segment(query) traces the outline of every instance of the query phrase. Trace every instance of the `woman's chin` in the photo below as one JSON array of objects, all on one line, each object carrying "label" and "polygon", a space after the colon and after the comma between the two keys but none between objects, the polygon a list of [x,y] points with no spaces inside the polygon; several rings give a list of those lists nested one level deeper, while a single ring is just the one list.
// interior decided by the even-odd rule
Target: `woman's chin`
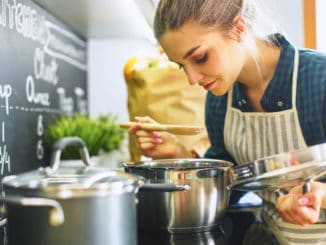
[{"label": "woman's chin", "polygon": [[214,94],[216,96],[221,96],[227,93],[229,91],[225,89],[218,88],[214,87],[216,88],[210,90],[210,92]]}]

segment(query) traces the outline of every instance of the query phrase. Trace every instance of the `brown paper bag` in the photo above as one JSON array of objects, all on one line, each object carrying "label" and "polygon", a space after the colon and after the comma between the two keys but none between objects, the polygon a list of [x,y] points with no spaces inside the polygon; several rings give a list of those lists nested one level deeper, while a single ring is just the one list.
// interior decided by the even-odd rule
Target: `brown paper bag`
[{"label": "brown paper bag", "polygon": [[[174,66],[168,66],[164,67],[157,67],[153,68],[147,67],[131,70],[128,74],[124,73],[128,92],[128,108],[130,121],[134,121],[134,116],[149,116],[159,123],[166,124],[180,124],[205,126],[204,117],[204,112],[206,93],[207,92],[197,86],[190,86],[184,71]],[[209,146],[209,142],[206,130],[205,132],[198,135],[185,136],[177,135],[178,140],[189,150],[195,153],[199,156],[203,155]],[[129,142],[131,161],[139,161],[141,158],[141,152],[138,144],[134,136],[131,136]]]}]

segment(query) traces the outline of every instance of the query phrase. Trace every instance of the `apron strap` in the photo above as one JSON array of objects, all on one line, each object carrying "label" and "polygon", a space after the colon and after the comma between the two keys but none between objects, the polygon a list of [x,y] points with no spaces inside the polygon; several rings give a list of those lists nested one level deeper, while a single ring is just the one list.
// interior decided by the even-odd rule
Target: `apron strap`
[{"label": "apron strap", "polygon": [[295,50],[294,59],[294,65],[292,77],[292,108],[295,109],[296,109],[296,103],[297,85],[298,70],[299,64],[299,52],[296,48]]}]

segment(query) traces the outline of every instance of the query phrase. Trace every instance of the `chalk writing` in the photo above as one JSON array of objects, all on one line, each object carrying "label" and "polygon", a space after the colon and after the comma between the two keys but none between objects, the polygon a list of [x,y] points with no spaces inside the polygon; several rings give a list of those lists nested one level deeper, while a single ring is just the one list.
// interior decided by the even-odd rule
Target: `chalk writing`
[{"label": "chalk writing", "polygon": [[1,175],[4,175],[5,171],[5,167],[7,166],[7,172],[10,172],[11,167],[10,166],[10,156],[7,150],[7,147],[5,143],[5,124],[3,121],[1,125],[2,128],[1,133],[2,131],[2,135],[1,137],[2,143],[0,146],[0,163],[1,169],[0,171]]},{"label": "chalk writing", "polygon": [[0,145],[0,161],[1,171],[1,175],[4,175],[5,171],[5,167],[7,166],[7,172],[10,172],[10,156],[7,150],[7,146],[6,145],[2,145],[1,147]]},{"label": "chalk writing", "polygon": [[87,69],[86,64],[86,43],[76,35],[53,23],[45,19],[45,17],[32,7],[22,3],[17,0],[0,0],[0,26],[5,27],[9,26],[9,29],[15,30],[19,35],[37,42],[43,45],[44,51],[49,55],[56,58],[61,59],[80,69],[85,70]]},{"label": "chalk writing", "polygon": [[34,80],[32,76],[28,76],[26,80],[26,93],[27,101],[31,103],[44,105],[45,106],[49,106],[50,104],[49,97],[49,93],[44,93],[46,92],[40,93],[42,92],[36,92],[35,89]]},{"label": "chalk writing", "polygon": [[38,14],[37,11],[29,6],[25,5],[21,3],[16,3],[16,1],[14,1],[15,5],[14,4],[15,12],[15,23],[16,31],[20,34],[27,38],[29,38],[33,40],[38,41],[43,44],[44,44],[48,36],[47,37],[47,32],[46,27],[44,24],[44,20],[45,20],[44,16]]},{"label": "chalk writing", "polygon": [[1,138],[2,142],[5,142],[5,125],[3,121],[2,124],[2,132],[1,130],[2,134]]},{"label": "chalk writing", "polygon": [[43,160],[44,154],[44,150],[43,141],[40,139],[39,141],[38,139],[36,153],[37,159],[41,160],[42,158]]},{"label": "chalk writing", "polygon": [[15,0],[1,0],[0,8],[0,26],[6,27],[9,22],[8,27],[11,29],[15,29],[16,32],[26,38],[34,40],[44,44],[48,38],[48,32],[47,28],[45,24],[45,16],[41,15],[34,9],[29,6],[19,2]]},{"label": "chalk writing", "polygon": [[45,61],[44,53],[40,48],[36,48],[34,54],[34,74],[36,79],[42,79],[45,81],[51,83],[49,84],[57,85],[58,81],[58,74],[57,76],[58,65],[55,59],[51,58],[50,64],[46,64]]},{"label": "chalk writing", "polygon": [[9,4],[9,0],[1,0],[1,4],[0,19],[0,25],[4,27],[7,25],[7,22],[9,22],[9,28],[12,29],[13,29],[14,25],[14,11],[15,7],[13,4]]},{"label": "chalk writing", "polygon": [[67,115],[72,115],[73,113],[74,106],[73,99],[71,97],[67,96],[66,95],[65,89],[61,87],[57,88],[57,89],[59,104],[59,109],[62,110],[63,113]]},{"label": "chalk writing", "polygon": [[50,36],[44,48],[45,52],[52,56],[63,60],[69,63],[82,70],[87,70],[86,63],[86,45],[84,41],[80,39],[75,35],[69,32],[50,22],[46,21],[46,26],[48,27]]},{"label": "chalk writing", "polygon": [[75,95],[76,97],[77,111],[81,114],[86,115],[87,113],[87,101],[84,96],[85,96],[85,93],[83,89],[79,87],[76,87],[74,90]]},{"label": "chalk writing", "polygon": [[11,85],[7,84],[0,84],[0,97],[1,99],[5,99],[5,103],[6,113],[8,116],[9,112],[9,97],[10,97],[12,93],[12,89]]},{"label": "chalk writing", "polygon": [[42,136],[44,132],[43,117],[43,115],[39,115],[37,121],[37,134],[38,136]]},{"label": "chalk writing", "polygon": [[51,156],[51,147],[45,143],[45,131],[51,121],[64,115],[72,115],[78,112],[87,113],[87,72],[86,41],[75,34],[62,22],[31,0],[0,0],[0,14],[1,58],[0,63],[1,67],[0,74],[0,177],[9,173],[18,174],[22,172],[32,170],[42,165],[48,164]]},{"label": "chalk writing", "polygon": [[[42,139],[39,139],[37,143],[36,152],[37,159],[42,160],[44,156],[44,148]],[[42,136],[44,132],[43,120],[43,116],[41,115],[39,115],[37,121],[37,134],[38,136]]]}]

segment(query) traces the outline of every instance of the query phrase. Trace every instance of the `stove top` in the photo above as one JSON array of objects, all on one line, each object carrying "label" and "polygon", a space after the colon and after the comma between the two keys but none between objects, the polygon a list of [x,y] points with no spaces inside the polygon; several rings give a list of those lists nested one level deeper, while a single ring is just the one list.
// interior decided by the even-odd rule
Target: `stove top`
[{"label": "stove top", "polygon": [[244,195],[241,193],[232,200],[230,200],[229,208],[225,217],[221,221],[220,225],[209,231],[201,232],[186,233],[172,234],[167,232],[153,231],[138,231],[138,245],[238,245],[242,243],[246,229],[242,229],[248,227],[259,219],[260,215],[259,214],[261,205],[261,201],[254,193],[248,193]]},{"label": "stove top", "polygon": [[194,233],[182,234],[170,234],[155,232],[139,232],[138,237],[138,245],[172,245],[170,244],[177,245],[200,245],[202,244],[217,245],[227,244],[227,240],[225,236],[219,228],[211,231]]}]

